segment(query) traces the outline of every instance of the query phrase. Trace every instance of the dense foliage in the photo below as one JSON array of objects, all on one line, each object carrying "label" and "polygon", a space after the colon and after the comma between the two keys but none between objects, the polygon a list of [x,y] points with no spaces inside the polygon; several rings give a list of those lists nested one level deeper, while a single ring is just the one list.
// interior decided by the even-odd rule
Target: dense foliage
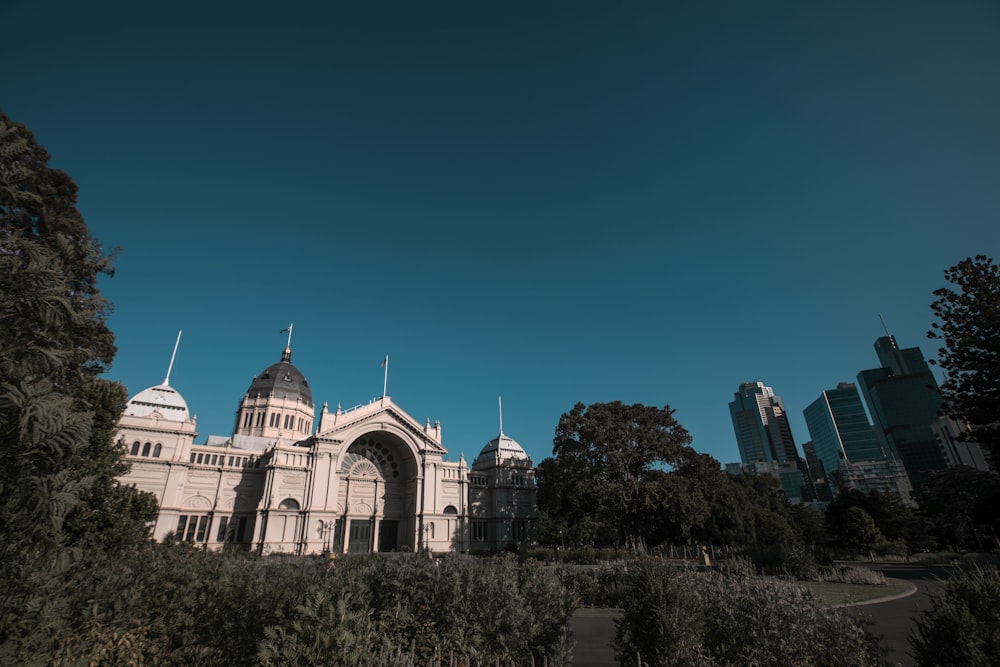
[{"label": "dense foliage", "polygon": [[939,322],[933,322],[928,337],[942,341],[937,362],[946,375],[940,389],[950,416],[972,427],[970,439],[979,443],[995,463],[1000,463],[1000,267],[983,254],[962,261],[945,271],[945,279],[952,285],[934,291],[937,300],[930,305]]},{"label": "dense foliage", "polygon": [[824,608],[803,588],[787,582],[759,577],[748,567],[740,567],[738,562],[732,568],[706,573],[680,569],[647,560],[628,570],[623,617],[617,623],[615,643],[616,652],[622,664],[647,664],[651,666],[694,667],[756,667],[796,665],[823,667],[881,665],[884,657],[877,640],[851,617],[835,609]]},{"label": "dense foliage", "polygon": [[916,623],[916,630],[911,637],[911,647],[918,664],[925,667],[987,667],[996,665],[1000,651],[1000,570],[994,565],[957,571],[948,581],[944,591],[932,597],[932,609],[922,612]]},{"label": "dense foliage", "polygon": [[146,523],[156,515],[155,498],[118,484],[115,477],[125,471],[122,449],[113,441],[115,426],[127,398],[122,386],[96,377],[110,362],[116,348],[105,322],[109,307],[97,290],[97,277],[110,271],[110,263],[95,240],[90,237],[76,206],[76,187],[66,173],[47,167],[49,156],[24,126],[14,123],[0,111],[0,561],[5,564],[0,570],[0,642],[17,641],[29,627],[46,625],[48,610],[63,603],[60,589],[51,585],[54,577],[88,553],[123,553],[147,540]]},{"label": "dense foliage", "polygon": [[344,557],[331,566],[323,558],[278,559],[202,552],[183,545],[156,545],[123,561],[87,562],[87,571],[70,571],[61,576],[61,584],[69,588],[68,604],[26,642],[0,646],[1,664],[25,664],[290,665],[377,665],[428,664],[435,659],[482,663],[567,665],[570,648],[568,620],[575,599],[550,569],[536,563],[517,563],[513,558],[481,559],[451,557],[433,561],[420,554]]}]

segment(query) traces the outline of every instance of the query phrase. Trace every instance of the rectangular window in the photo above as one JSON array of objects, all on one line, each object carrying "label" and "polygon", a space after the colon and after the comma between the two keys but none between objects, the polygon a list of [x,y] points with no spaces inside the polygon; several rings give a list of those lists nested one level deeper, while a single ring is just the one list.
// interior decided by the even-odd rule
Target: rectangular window
[{"label": "rectangular window", "polygon": [[203,454],[199,453],[197,456],[197,463],[203,463]]},{"label": "rectangular window", "polygon": [[211,465],[213,465],[217,464],[218,455],[212,455],[211,458]]},{"label": "rectangular window", "polygon": [[192,541],[197,527],[197,517],[191,516],[188,521],[187,529],[184,538],[185,541]]},{"label": "rectangular window", "polygon": [[193,463],[195,462],[196,458],[196,457],[195,453],[191,453],[190,456],[190,462]]},{"label": "rectangular window", "polygon": [[184,535],[185,530],[188,518],[186,515],[179,516],[177,529],[175,535],[178,540],[182,540]]},{"label": "rectangular window", "polygon": [[475,541],[485,541],[487,532],[487,521],[472,521],[472,539]]},{"label": "rectangular window", "polygon": [[237,523],[235,534],[235,542],[243,542],[245,533],[246,523],[246,516],[242,516],[238,518]]},{"label": "rectangular window", "polygon": [[205,541],[208,516],[202,516],[198,518],[198,524],[197,533],[195,539],[196,542],[200,543]]},{"label": "rectangular window", "polygon": [[227,535],[228,521],[228,517],[224,516],[219,518],[219,524],[217,536],[217,541],[220,542],[230,541],[230,535]]}]

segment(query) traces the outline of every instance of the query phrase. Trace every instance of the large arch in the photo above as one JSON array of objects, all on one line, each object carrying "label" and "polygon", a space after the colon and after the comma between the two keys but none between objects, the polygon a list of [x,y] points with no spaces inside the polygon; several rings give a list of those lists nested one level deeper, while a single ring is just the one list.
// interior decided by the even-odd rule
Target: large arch
[{"label": "large arch", "polygon": [[406,548],[416,543],[420,469],[414,445],[400,434],[384,429],[364,431],[352,440],[340,458],[337,471],[340,479],[338,494],[338,507],[342,513],[338,518],[334,538],[334,549],[349,552],[392,551]]}]

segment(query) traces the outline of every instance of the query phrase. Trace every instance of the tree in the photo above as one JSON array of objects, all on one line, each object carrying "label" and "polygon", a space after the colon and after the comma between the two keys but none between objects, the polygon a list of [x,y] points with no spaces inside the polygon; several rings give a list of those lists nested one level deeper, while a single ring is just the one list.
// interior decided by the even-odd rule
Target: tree
[{"label": "tree", "polygon": [[570,412],[560,416],[553,443],[554,463],[545,462],[546,472],[539,479],[539,510],[559,517],[575,530],[577,540],[620,544],[643,537],[643,515],[649,510],[644,501],[663,481],[660,476],[663,468],[679,466],[695,453],[689,447],[692,438],[674,417],[672,409],[667,406],[660,408],[639,404],[627,405],[616,401],[585,406],[578,402]]},{"label": "tree", "polygon": [[1000,267],[984,254],[964,260],[946,270],[945,279],[953,285],[933,291],[937,299],[930,305],[938,322],[933,322],[927,337],[944,342],[938,352],[938,362],[946,377],[940,388],[948,415],[971,426],[968,438],[980,444],[995,464],[1000,462]]},{"label": "tree", "polygon": [[125,471],[122,450],[112,439],[125,400],[123,387],[97,377],[110,363],[115,351],[114,339],[105,322],[110,307],[97,288],[98,277],[111,272],[110,259],[89,233],[75,204],[77,187],[65,173],[47,166],[49,157],[28,129],[0,113],[0,562],[0,588],[6,592],[0,607],[0,643],[40,620],[28,612],[44,610],[48,583],[86,551],[113,553],[146,540],[145,523],[155,517],[155,501],[117,483],[115,477]]},{"label": "tree", "polygon": [[966,466],[954,466],[931,474],[919,491],[917,497],[921,512],[927,518],[941,545],[972,551],[991,550],[995,545],[994,536],[1000,522],[997,511],[1000,506],[1000,479],[994,472],[982,471]]}]

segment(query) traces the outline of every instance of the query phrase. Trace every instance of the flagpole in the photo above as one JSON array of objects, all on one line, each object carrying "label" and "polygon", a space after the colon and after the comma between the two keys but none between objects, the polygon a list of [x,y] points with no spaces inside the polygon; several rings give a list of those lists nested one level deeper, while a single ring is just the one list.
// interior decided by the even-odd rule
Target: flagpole
[{"label": "flagpole", "polygon": [[384,370],[383,398],[385,398],[387,394],[387,384],[388,362],[388,355],[386,355],[383,362]]},{"label": "flagpole", "polygon": [[288,332],[287,347],[290,348],[290,343],[292,335],[293,324],[290,324],[287,330]]}]

